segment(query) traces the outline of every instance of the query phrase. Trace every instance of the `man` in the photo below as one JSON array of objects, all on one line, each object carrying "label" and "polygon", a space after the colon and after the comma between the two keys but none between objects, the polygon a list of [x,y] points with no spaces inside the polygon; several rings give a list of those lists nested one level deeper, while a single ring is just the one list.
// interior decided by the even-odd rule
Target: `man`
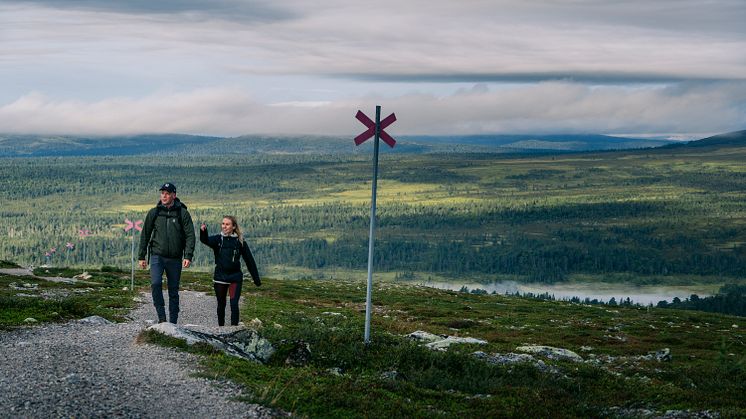
[{"label": "man", "polygon": [[144,222],[140,241],[138,257],[139,265],[143,269],[147,267],[146,252],[148,253],[150,266],[152,299],[160,322],[166,322],[165,305],[162,289],[163,273],[166,272],[169,301],[169,322],[176,324],[178,319],[179,307],[179,285],[182,268],[189,268],[193,257],[195,245],[195,234],[192,219],[185,205],[176,197],[176,186],[172,183],[164,183],[160,189],[160,199],[156,206],[149,211]]}]

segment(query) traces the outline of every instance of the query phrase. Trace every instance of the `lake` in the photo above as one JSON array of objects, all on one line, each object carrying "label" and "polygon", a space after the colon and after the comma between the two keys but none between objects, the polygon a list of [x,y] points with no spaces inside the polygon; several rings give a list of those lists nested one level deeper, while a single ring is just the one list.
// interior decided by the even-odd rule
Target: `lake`
[{"label": "lake", "polygon": [[663,299],[670,302],[676,297],[683,300],[695,294],[701,297],[710,296],[717,290],[718,286],[710,285],[670,286],[637,286],[632,284],[618,283],[581,283],[557,284],[523,283],[512,281],[501,281],[489,283],[482,283],[427,281],[417,281],[421,285],[441,289],[458,291],[465,286],[470,290],[481,289],[491,293],[505,294],[526,293],[553,295],[557,300],[568,300],[576,296],[583,300],[587,298],[607,302],[613,297],[619,302],[628,298],[635,304],[643,305],[656,304]]}]

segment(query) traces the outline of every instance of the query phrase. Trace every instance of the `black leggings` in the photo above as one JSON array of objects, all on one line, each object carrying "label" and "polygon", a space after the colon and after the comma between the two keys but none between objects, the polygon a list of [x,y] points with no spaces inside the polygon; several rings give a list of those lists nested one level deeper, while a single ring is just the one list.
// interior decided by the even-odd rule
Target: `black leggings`
[{"label": "black leggings", "polygon": [[217,299],[217,313],[219,326],[225,326],[225,318],[226,298],[229,293],[230,295],[231,319],[231,325],[238,325],[239,319],[239,300],[242,286],[242,282],[236,282],[238,283],[226,284],[214,283],[214,288]]}]

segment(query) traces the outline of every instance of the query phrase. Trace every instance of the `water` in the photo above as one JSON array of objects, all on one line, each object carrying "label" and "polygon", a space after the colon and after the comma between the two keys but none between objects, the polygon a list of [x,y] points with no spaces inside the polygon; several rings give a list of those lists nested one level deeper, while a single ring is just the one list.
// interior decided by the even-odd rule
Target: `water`
[{"label": "water", "polygon": [[596,299],[602,302],[607,302],[613,297],[618,302],[629,298],[632,303],[642,305],[656,304],[662,300],[670,302],[676,297],[682,300],[687,299],[693,294],[703,297],[712,295],[716,288],[711,285],[671,286],[639,286],[623,283],[585,283],[555,284],[521,283],[513,281],[503,281],[488,283],[427,281],[418,283],[421,285],[441,289],[458,291],[465,286],[470,290],[481,289],[489,293],[508,294],[526,294],[531,293],[535,295],[547,293],[559,300],[568,300],[573,297],[577,297],[584,301],[586,297],[591,300]]}]

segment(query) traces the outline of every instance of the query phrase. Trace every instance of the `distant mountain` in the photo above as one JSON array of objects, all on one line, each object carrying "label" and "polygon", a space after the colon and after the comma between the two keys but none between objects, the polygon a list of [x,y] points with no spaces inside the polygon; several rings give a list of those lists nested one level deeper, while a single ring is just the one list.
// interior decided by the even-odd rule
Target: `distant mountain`
[{"label": "distant mountain", "polygon": [[181,149],[186,146],[194,144],[205,144],[220,139],[219,137],[211,137],[176,134],[162,134],[127,136],[96,137],[82,136],[15,135],[0,134],[0,157],[70,156],[119,155],[133,155],[167,153]]},{"label": "distant mountain", "polygon": [[698,140],[688,142],[682,145],[685,147],[710,147],[717,146],[715,147],[730,146],[739,146],[741,147],[746,146],[746,130],[742,130],[713,136]]},{"label": "distant mountain", "polygon": [[[351,137],[329,136],[278,136],[250,135],[230,138],[174,134],[160,134],[104,137],[85,136],[21,135],[0,135],[0,157],[75,156],[166,154],[194,155],[215,154],[349,154],[369,152],[370,141],[358,147],[354,145]],[[587,134],[583,135],[482,135],[460,136],[397,136],[398,143],[394,149],[390,149],[384,144],[380,145],[388,152],[399,153],[526,153],[547,153],[634,149],[658,147],[673,143],[669,140],[629,138],[601,135]]]},{"label": "distant mountain", "polygon": [[401,138],[411,143],[434,146],[457,145],[477,147],[485,151],[524,152],[590,151],[607,150],[616,150],[659,147],[673,142],[669,140],[632,138],[592,134],[568,134],[566,135],[482,135],[460,136],[407,136]]}]

